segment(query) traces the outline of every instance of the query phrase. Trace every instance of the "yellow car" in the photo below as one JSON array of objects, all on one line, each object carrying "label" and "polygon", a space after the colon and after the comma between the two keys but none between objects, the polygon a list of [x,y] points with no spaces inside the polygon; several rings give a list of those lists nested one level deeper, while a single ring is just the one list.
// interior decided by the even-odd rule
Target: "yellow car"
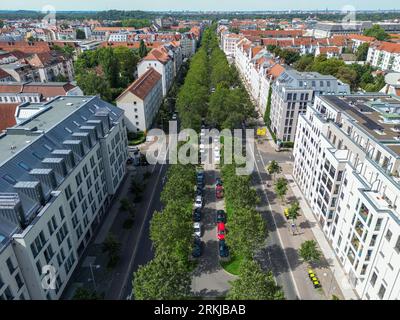
[{"label": "yellow car", "polygon": [[285,208],[284,210],[284,214],[287,219],[289,219],[289,208]]}]

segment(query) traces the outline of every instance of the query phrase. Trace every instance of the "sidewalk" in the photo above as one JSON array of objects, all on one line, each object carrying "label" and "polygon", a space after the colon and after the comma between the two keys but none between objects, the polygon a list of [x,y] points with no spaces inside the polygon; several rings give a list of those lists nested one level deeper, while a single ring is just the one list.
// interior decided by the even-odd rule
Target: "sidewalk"
[{"label": "sidewalk", "polygon": [[[303,242],[309,240],[313,240],[317,241],[324,257],[314,270],[321,282],[324,295],[324,299],[331,299],[333,294],[342,299],[358,299],[351,287],[345,274],[341,266],[318,224],[311,210],[299,189],[292,176],[292,162],[288,161],[278,161],[282,169],[282,174],[288,181],[288,190],[285,203],[283,204],[275,198],[275,193],[273,189],[273,183],[270,179],[264,182],[268,183],[269,196],[273,210],[278,217],[277,220],[284,224],[278,227],[279,231],[282,237],[282,241],[285,248],[289,247],[296,250],[295,256],[299,259],[297,252]],[[291,204],[290,203],[296,200],[300,201],[301,215],[297,220],[296,223],[298,229],[295,235],[292,235],[289,224],[283,214],[283,209]],[[279,155],[274,150],[272,140],[268,139],[268,143],[264,143],[257,146],[262,157],[267,160],[263,161],[266,166],[270,158]],[[301,263],[300,269],[307,274],[307,264]],[[299,280],[296,276],[297,270],[293,270],[296,280]],[[298,290],[302,290],[301,284]]]},{"label": "sidewalk", "polygon": [[288,183],[291,189],[298,200],[300,204],[301,209],[306,219],[310,222],[311,226],[311,230],[314,236],[318,243],[320,248],[326,259],[329,263],[329,268],[335,275],[336,280],[341,290],[343,295],[346,300],[358,299],[351,286],[337,258],[319,226],[312,212],[312,211],[297,185],[294,181],[293,176],[289,174],[285,174],[286,179],[293,182]]}]

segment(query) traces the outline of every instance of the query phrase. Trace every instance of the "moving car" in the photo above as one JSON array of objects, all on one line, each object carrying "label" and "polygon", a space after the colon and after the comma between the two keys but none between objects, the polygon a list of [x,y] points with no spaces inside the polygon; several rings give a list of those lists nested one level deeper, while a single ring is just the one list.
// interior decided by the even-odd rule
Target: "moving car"
[{"label": "moving car", "polygon": [[200,222],[201,220],[201,209],[199,208],[195,208],[194,212],[193,213],[193,221],[196,222]]},{"label": "moving car", "polygon": [[219,253],[220,257],[228,257],[229,255],[229,251],[227,246],[225,242],[225,240],[220,240],[219,243]]},{"label": "moving car", "polygon": [[203,201],[201,196],[196,196],[195,203],[195,208],[202,208],[203,206]]},{"label": "moving car", "polygon": [[224,210],[217,210],[216,217],[216,222],[219,223],[226,223],[226,216]]},{"label": "moving car", "polygon": [[202,242],[199,237],[194,239],[192,254],[193,257],[196,258],[200,257],[202,253]]},{"label": "moving car", "polygon": [[200,238],[201,236],[201,224],[200,222],[196,222],[193,224],[194,230],[194,234],[195,236]]},{"label": "moving car", "polygon": [[221,222],[220,222],[218,223],[217,224],[217,236],[218,240],[224,240],[225,238],[225,234],[226,232],[225,227],[225,223]]}]

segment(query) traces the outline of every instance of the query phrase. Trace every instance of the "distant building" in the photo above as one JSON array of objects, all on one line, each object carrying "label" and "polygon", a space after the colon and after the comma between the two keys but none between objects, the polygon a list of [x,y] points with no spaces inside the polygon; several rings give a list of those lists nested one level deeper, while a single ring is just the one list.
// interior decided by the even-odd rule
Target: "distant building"
[{"label": "distant building", "polygon": [[127,129],[134,132],[142,131],[144,132],[149,129],[152,124],[162,103],[163,96],[162,87],[162,76],[154,68],[150,68],[127,88],[116,100],[117,106],[125,111],[125,116]]},{"label": "distant building", "polygon": [[400,72],[400,43],[395,43],[380,41],[376,41],[371,44],[369,48],[366,62],[370,63],[373,66],[385,71],[387,70],[390,71]]}]

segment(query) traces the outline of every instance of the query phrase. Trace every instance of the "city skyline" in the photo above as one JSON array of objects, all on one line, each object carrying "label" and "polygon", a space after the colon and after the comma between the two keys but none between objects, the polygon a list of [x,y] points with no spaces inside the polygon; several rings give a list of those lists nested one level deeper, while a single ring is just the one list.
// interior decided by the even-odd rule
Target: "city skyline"
[{"label": "city skyline", "polygon": [[[109,10],[113,9],[118,10],[134,10],[157,11],[247,11],[292,10],[339,10],[345,7],[347,11],[349,6],[353,6],[356,10],[386,10],[396,8],[392,1],[381,1],[378,3],[374,1],[367,1],[351,0],[353,1],[342,0],[327,4],[316,1],[309,1],[307,7],[298,2],[290,0],[283,0],[278,3],[270,1],[250,0],[245,2],[236,0],[220,0],[217,5],[212,0],[207,0],[200,2],[190,2],[182,0],[171,0],[166,6],[165,1],[157,0],[150,3],[137,1],[134,3],[124,0],[116,0],[111,3],[104,0],[98,0],[90,2],[83,2],[75,0],[67,1],[41,0],[34,0],[26,1],[18,0],[11,3],[6,3],[0,4],[0,10],[21,10],[22,7],[25,10],[41,10],[46,6],[52,6],[57,10],[79,11],[84,10],[95,11]],[[96,9],[93,10],[93,2],[96,2]]]}]

